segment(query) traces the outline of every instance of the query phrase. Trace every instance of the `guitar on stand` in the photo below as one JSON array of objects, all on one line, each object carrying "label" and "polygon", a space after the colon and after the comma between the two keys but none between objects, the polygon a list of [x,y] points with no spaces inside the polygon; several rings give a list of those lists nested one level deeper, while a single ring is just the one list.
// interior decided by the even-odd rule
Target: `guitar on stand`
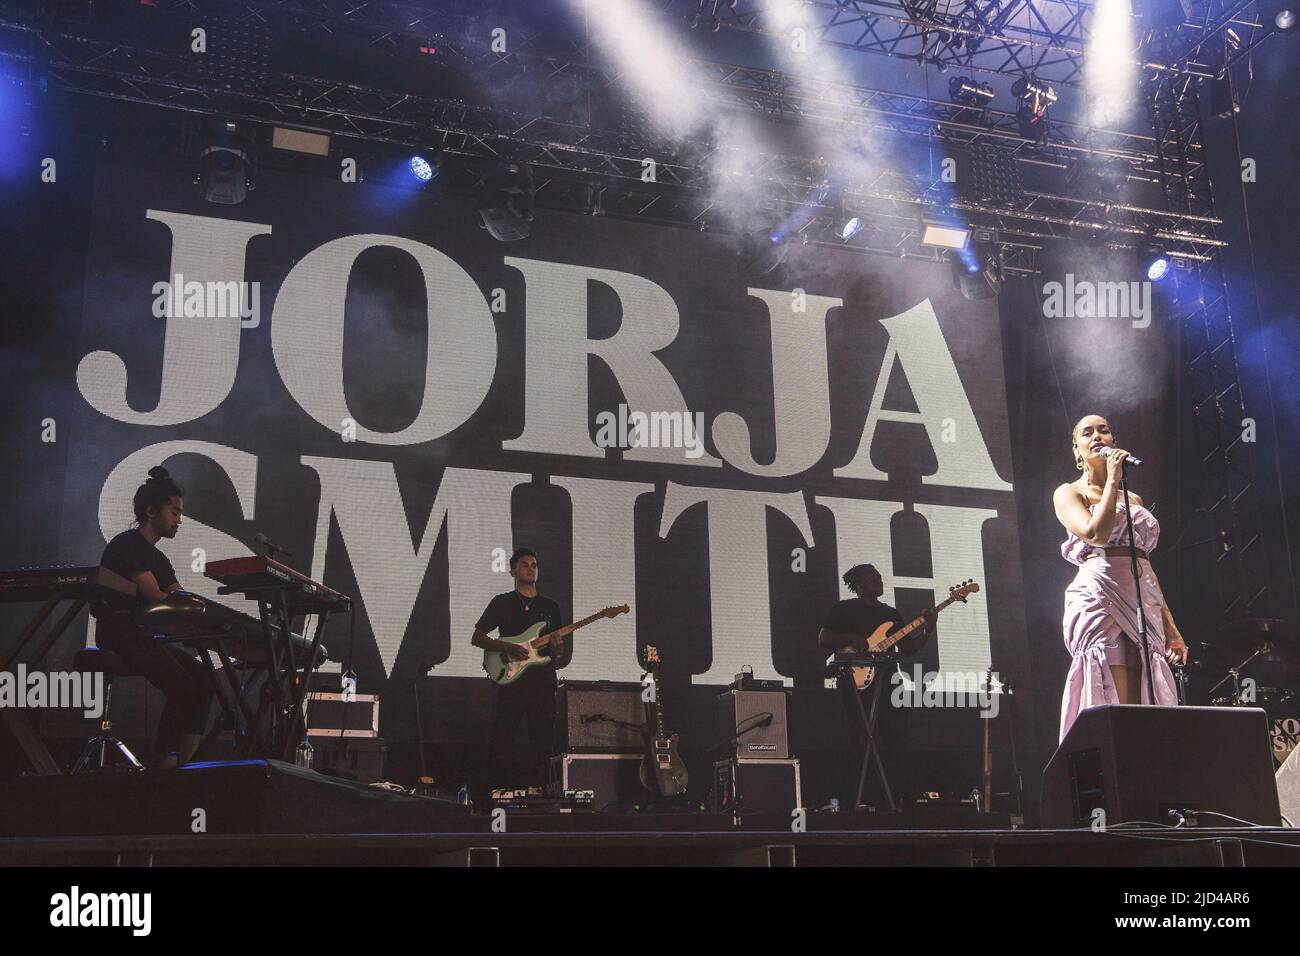
[{"label": "guitar on stand", "polygon": [[[983,758],[982,801],[980,808],[983,813],[992,813],[992,756],[990,746],[990,731],[991,719],[985,717],[983,733]],[[992,667],[990,663],[986,677],[986,691],[991,697],[992,685]]]},{"label": "guitar on stand", "polygon": [[640,766],[640,779],[643,786],[653,794],[664,797],[674,797],[686,793],[689,779],[687,769],[678,752],[679,735],[675,733],[668,735],[665,729],[658,671],[660,662],[655,645],[646,645],[646,666],[648,674],[653,678],[653,692],[647,702],[648,715],[647,728],[654,728],[646,735],[646,753]]}]

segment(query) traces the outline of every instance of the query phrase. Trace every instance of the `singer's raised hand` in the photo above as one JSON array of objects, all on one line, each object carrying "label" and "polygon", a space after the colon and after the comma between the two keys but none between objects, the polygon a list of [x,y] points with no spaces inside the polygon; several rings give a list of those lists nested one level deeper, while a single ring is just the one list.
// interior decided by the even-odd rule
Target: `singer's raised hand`
[{"label": "singer's raised hand", "polygon": [[1117,481],[1123,477],[1123,462],[1128,457],[1129,453],[1125,450],[1117,448],[1111,448],[1106,453],[1107,477],[1109,481]]}]

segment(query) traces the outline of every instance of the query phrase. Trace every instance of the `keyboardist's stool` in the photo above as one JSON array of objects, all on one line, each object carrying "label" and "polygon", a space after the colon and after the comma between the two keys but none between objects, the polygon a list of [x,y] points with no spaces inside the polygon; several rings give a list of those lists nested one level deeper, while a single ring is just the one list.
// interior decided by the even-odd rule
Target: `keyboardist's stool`
[{"label": "keyboardist's stool", "polygon": [[112,682],[115,677],[136,676],[124,661],[113,652],[94,648],[85,648],[75,655],[73,664],[75,671],[91,674],[102,673],[104,681],[104,698],[99,733],[87,742],[71,771],[75,774],[96,770],[110,769],[114,760],[122,762],[127,770],[144,770],[143,765],[123,742],[113,735],[110,711]]}]

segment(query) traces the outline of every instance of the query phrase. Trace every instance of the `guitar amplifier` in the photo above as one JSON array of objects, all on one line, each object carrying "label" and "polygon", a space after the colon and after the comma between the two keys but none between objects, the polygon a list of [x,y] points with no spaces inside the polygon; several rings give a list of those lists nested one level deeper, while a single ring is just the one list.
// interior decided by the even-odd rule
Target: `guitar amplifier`
[{"label": "guitar amplifier", "polygon": [[639,683],[600,681],[564,681],[557,688],[555,719],[555,751],[563,753],[643,754],[645,747],[645,706],[641,698],[642,687]]},{"label": "guitar amplifier", "polygon": [[746,759],[789,759],[786,691],[730,690],[718,696],[718,732],[721,739],[739,734],[732,747],[735,757]]},{"label": "guitar amplifier", "polygon": [[750,812],[785,814],[802,806],[800,768],[799,759],[771,760],[734,759],[718,761],[714,765],[713,807],[718,812]]}]

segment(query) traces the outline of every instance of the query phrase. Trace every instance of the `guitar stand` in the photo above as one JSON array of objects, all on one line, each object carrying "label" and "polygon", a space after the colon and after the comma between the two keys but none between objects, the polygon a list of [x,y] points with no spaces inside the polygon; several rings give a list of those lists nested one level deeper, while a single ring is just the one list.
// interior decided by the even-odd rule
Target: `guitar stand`
[{"label": "guitar stand", "polygon": [[874,766],[884,794],[887,810],[892,813],[898,810],[880,757],[877,730],[881,694],[884,682],[878,672],[870,686],[871,702],[869,710],[863,704],[863,692],[854,686],[851,669],[845,669],[842,679],[848,681],[848,687],[853,695],[863,736],[864,746],[854,808],[862,806],[869,766]]}]

